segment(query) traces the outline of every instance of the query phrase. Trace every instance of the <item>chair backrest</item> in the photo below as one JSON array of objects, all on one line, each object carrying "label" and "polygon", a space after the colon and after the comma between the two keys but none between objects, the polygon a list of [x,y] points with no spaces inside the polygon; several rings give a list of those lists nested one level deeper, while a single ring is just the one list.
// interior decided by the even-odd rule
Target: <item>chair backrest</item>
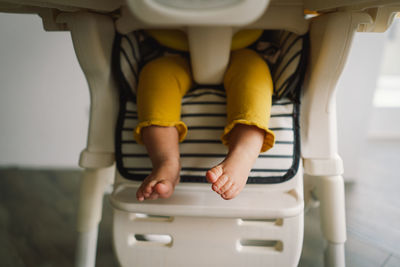
[{"label": "chair backrest", "polygon": [[[297,35],[289,32],[277,31],[265,31],[261,38],[250,47],[263,56],[270,66],[274,84],[274,99],[271,113],[270,128],[276,133],[276,143],[273,148],[259,156],[249,176],[248,183],[277,183],[286,181],[293,177],[297,172],[300,156],[299,105],[300,92],[305,71],[306,63],[308,42],[307,35]],[[140,70],[146,62],[166,53],[178,53],[161,46],[142,32],[138,31],[127,35],[117,35],[114,45],[113,62],[113,70],[119,86],[121,103],[116,134],[116,158],[118,171],[126,178],[134,180],[142,180],[151,172],[151,163],[143,146],[136,143],[133,138],[133,130],[137,122],[135,89]],[[196,85],[182,100],[182,120],[187,124],[189,131],[186,139],[180,146],[182,165],[181,182],[205,182],[205,171],[217,164],[225,157],[227,150],[219,140],[226,122],[225,109],[225,94],[222,86]]]}]

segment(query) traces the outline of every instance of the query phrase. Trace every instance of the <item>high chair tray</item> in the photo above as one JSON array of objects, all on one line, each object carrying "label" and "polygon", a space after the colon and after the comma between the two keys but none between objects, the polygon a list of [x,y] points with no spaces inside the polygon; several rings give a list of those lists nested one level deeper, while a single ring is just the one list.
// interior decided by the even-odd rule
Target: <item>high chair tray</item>
[{"label": "high chair tray", "polygon": [[284,218],[296,216],[302,212],[304,206],[302,195],[297,188],[286,190],[285,186],[273,185],[266,186],[260,185],[255,186],[249,185],[235,198],[231,200],[224,200],[219,195],[212,191],[210,185],[198,184],[179,184],[175,189],[173,196],[168,199],[162,199],[139,202],[136,198],[136,192],[141,183],[134,182],[117,184],[110,198],[112,204],[114,208],[128,212],[137,213],[166,216],[196,216],[232,218],[250,218],[267,219]]}]

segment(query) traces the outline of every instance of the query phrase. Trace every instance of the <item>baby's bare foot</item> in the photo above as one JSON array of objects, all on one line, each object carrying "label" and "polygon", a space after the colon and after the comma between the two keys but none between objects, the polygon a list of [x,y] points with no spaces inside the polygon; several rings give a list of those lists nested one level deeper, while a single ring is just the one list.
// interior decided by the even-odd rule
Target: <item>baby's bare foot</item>
[{"label": "baby's bare foot", "polygon": [[244,187],[247,181],[249,173],[254,163],[255,158],[250,158],[246,156],[242,156],[233,154],[229,154],[223,162],[209,170],[206,175],[208,182],[212,183],[212,189],[217,193],[223,198],[227,200],[231,199],[237,196],[241,191]]},{"label": "baby's bare foot", "polygon": [[152,172],[143,182],[137,191],[136,196],[139,201],[150,200],[154,200],[160,198],[169,198],[172,194],[176,185],[179,181],[180,175],[180,165],[179,161],[163,161],[158,166],[154,166]]},{"label": "baby's bare foot", "polygon": [[248,179],[249,174],[253,165],[259,154],[262,146],[265,135],[265,131],[253,126],[241,125],[240,124],[235,126],[230,135],[229,153],[223,162],[206,172],[206,178],[208,182],[212,183],[212,189],[216,192],[221,195],[221,197],[227,200],[236,197],[244,187]]}]

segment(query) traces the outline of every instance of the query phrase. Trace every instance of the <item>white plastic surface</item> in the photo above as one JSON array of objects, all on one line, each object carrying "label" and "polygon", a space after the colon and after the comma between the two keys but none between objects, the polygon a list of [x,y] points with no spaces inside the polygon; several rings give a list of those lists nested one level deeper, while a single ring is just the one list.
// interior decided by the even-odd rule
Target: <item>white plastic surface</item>
[{"label": "white plastic surface", "polygon": [[[279,30],[286,30],[291,31],[297,34],[303,34],[307,32],[309,27],[309,20],[304,19],[304,12],[302,4],[298,4],[288,5],[280,1],[276,1],[271,3],[271,4],[261,17],[249,24],[240,26],[234,26],[234,32],[242,28],[249,28]],[[121,15],[116,22],[116,27],[117,31],[123,34],[126,34],[139,29],[154,28],[155,26],[140,20],[126,7],[121,7]],[[174,26],[162,25],[156,26],[163,28],[170,28]],[[187,30],[183,26],[182,30]],[[225,27],[231,27],[232,25]]]},{"label": "white plastic surface", "polygon": [[345,207],[345,201],[344,182],[342,176],[322,176],[320,177],[315,177],[316,185],[316,191],[318,199],[320,200],[321,226],[324,236],[328,241],[336,243],[345,243],[347,237],[346,230]]},{"label": "white plastic surface", "polygon": [[330,242],[328,242],[327,249],[326,247],[324,258],[325,267],[345,267],[345,250],[344,243],[340,243],[338,244]]},{"label": "white plastic surface", "polygon": [[97,242],[98,232],[98,227],[96,227],[86,232],[81,232],[78,234],[78,238],[76,250],[75,261],[75,267],[93,267],[95,266],[96,256]]},{"label": "white plastic surface", "polygon": [[146,267],[161,266],[165,267],[208,266],[212,267],[231,266],[237,267],[250,266],[254,267],[259,266],[297,266],[300,257],[303,237],[303,214],[301,213],[297,216],[283,219],[277,218],[269,220],[244,220],[237,218],[216,218],[181,216],[164,217],[148,216],[144,214],[134,214],[122,211],[116,210],[114,214],[113,234],[115,250],[121,266],[137,266]]},{"label": "white plastic surface", "polygon": [[86,169],[82,176],[81,186],[79,207],[78,212],[78,217],[77,228],[79,232],[86,232],[97,227],[101,219],[103,199],[104,193],[108,186],[112,183],[113,179],[113,175],[115,171],[115,166],[110,166],[112,167],[97,169]]},{"label": "white plastic surface", "polygon": [[79,165],[80,166],[84,168],[101,168],[108,167],[113,165],[115,161],[115,158],[114,153],[106,152],[107,153],[95,152],[91,152],[85,149],[81,152],[80,156]]},{"label": "white plastic surface", "polygon": [[114,246],[121,266],[229,266],[297,266],[300,257],[303,237],[303,214],[302,173],[301,168],[297,175],[287,182],[279,184],[263,185],[247,185],[237,198],[227,201],[211,190],[211,184],[178,184],[171,199],[163,200],[138,202],[135,197],[138,182],[128,182],[117,174],[116,186],[111,198],[111,203],[115,208],[113,229],[114,233]]},{"label": "white plastic surface", "polygon": [[189,45],[192,70],[194,80],[200,84],[219,84],[223,83],[223,78],[229,62],[231,42],[232,41],[233,31],[231,27],[189,27],[187,31]]},{"label": "white plastic surface", "polygon": [[396,5],[382,6],[377,7],[369,9],[367,11],[371,16],[374,22],[374,23],[363,25],[359,27],[358,31],[363,32],[381,32],[381,33],[386,31],[392,23],[396,15],[400,10],[400,3],[399,1]]},{"label": "white plastic surface", "polygon": [[197,216],[233,218],[284,218],[297,216],[303,211],[304,205],[303,200],[301,175],[298,175],[286,184],[274,185],[247,185],[237,198],[228,201],[224,200],[217,194],[211,190],[211,185],[207,184],[178,184],[172,197],[165,200],[148,201],[140,202],[136,200],[136,191],[140,184],[137,182],[127,182],[117,184],[111,197],[111,203],[116,209],[136,213],[146,213],[169,216]]},{"label": "white plastic surface", "polygon": [[101,220],[104,193],[108,186],[112,183],[115,170],[114,165],[113,167],[98,169],[87,169],[83,174],[81,184],[80,198],[77,219],[78,238],[76,251],[75,266],[78,267],[94,267],[95,265],[97,241],[98,227]]},{"label": "white plastic surface", "polygon": [[225,0],[203,1],[150,0],[127,0],[127,3],[133,13],[141,20],[149,24],[154,25],[163,26],[167,25],[176,27],[185,25],[196,26],[236,26],[249,24],[261,16],[268,5],[269,0]]},{"label": "white plastic surface", "polygon": [[337,156],[333,158],[321,159],[304,159],[303,162],[304,168],[304,172],[308,174],[317,176],[326,175],[339,175],[343,174],[343,163],[342,159],[338,156]]}]

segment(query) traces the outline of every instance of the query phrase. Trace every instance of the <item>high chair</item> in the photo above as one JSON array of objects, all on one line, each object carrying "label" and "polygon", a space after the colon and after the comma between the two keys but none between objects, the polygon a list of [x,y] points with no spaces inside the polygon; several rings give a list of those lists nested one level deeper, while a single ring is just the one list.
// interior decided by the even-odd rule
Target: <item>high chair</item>
[{"label": "high chair", "polygon": [[[219,140],[226,120],[224,90],[218,85],[211,86],[199,84],[186,95],[182,102],[182,118],[189,129],[188,135],[180,147],[182,165],[181,182],[170,199],[139,203],[134,197],[140,182],[151,170],[151,164],[142,145],[138,145],[133,139],[132,131],[137,121],[134,93],[139,70],[145,60],[161,53],[164,48],[156,44],[139,31],[126,35],[117,35],[114,47],[114,55],[117,80],[121,91],[120,112],[117,124],[116,149],[118,172],[111,201],[116,209],[114,215],[114,243],[117,255],[122,266],[127,266],[133,262],[140,266],[163,266],[159,259],[165,259],[167,266],[186,266],[188,258],[192,266],[250,266],[256,262],[272,262],[277,266],[295,265],[300,255],[303,223],[303,194],[301,174],[299,170],[299,130],[297,94],[305,68],[307,37],[285,32],[266,32],[253,47],[257,51],[269,58],[275,78],[276,95],[281,95],[281,99],[274,101],[271,117],[270,128],[276,132],[276,147],[260,156],[251,172],[247,187],[235,200],[225,201],[210,190],[210,185],[205,182],[204,174],[209,167],[218,164],[226,154],[226,149]],[[152,46],[151,52],[139,54],[141,46]],[[154,253],[161,257],[148,257]],[[184,253],[187,258],[178,257]],[[225,251],[221,255],[218,251]]]},{"label": "high chair", "polygon": [[[91,106],[87,148],[81,153],[80,164],[85,170],[82,178],[81,197],[78,213],[78,240],[76,266],[95,266],[98,225],[101,219],[102,201],[106,188],[114,182],[114,190],[110,198],[114,211],[113,240],[115,251],[121,266],[297,266],[300,257],[303,237],[304,203],[309,203],[311,191],[320,200],[321,225],[327,244],[325,259],[325,266],[344,266],[344,244],[346,240],[343,171],[342,162],[337,152],[335,86],[345,63],[353,35],[357,31],[384,31],[390,25],[394,12],[400,10],[399,1],[319,1],[307,0],[270,1],[266,0],[248,1],[223,0],[217,1],[127,0],[124,4],[119,1],[104,1],[67,2],[51,0],[30,3],[34,8],[27,7],[22,11],[40,13],[47,30],[69,30],[79,62],[87,79],[91,95]],[[182,117],[189,126],[188,142],[181,144],[182,162],[182,182],[176,188],[173,196],[166,200],[136,202],[135,195],[140,181],[151,168],[142,147],[135,144],[130,131],[136,120],[134,100],[130,89],[134,89],[143,54],[138,50],[144,39],[138,30],[159,27],[185,29],[188,35],[194,79],[199,85],[184,98]],[[276,56],[274,84],[276,89],[271,124],[278,136],[276,147],[259,158],[250,174],[249,183],[237,198],[226,202],[210,190],[210,184],[204,183],[204,170],[218,163],[226,151],[214,140],[223,119],[217,114],[223,113],[224,92],[209,84],[219,84],[229,58],[229,45],[233,33],[239,28],[253,28],[270,30],[281,37],[268,44],[282,54],[270,53]],[[8,4],[0,5],[0,9],[18,13],[19,1],[6,0]],[[207,107],[207,114],[193,115],[192,110],[197,105]],[[313,11],[313,19],[304,17],[304,9]],[[160,47],[153,47],[156,54]]]}]

